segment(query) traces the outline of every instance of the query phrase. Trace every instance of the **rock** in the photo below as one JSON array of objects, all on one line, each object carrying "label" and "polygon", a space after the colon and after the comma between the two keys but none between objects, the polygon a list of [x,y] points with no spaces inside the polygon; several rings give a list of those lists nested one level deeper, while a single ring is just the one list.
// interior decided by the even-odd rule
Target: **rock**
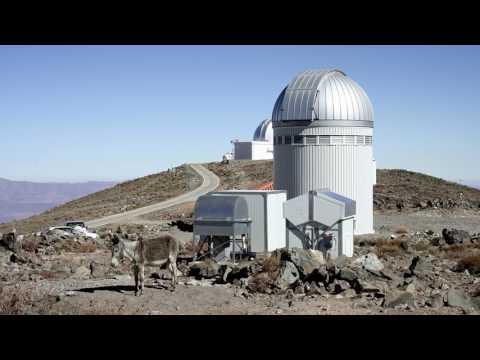
[{"label": "rock", "polygon": [[304,281],[307,281],[320,282],[325,284],[330,282],[330,276],[328,271],[326,265],[323,265],[313,271]]},{"label": "rock", "polygon": [[300,278],[303,280],[309,276],[314,270],[319,268],[322,265],[326,263],[321,252],[316,250],[307,250],[299,248],[293,248],[291,249],[282,249],[276,250],[272,256],[276,256],[280,258],[281,261],[289,261],[294,264],[297,268],[299,273]]},{"label": "rock", "polygon": [[412,281],[412,283],[408,284],[405,290],[407,292],[412,293],[410,294],[415,294],[415,285]]},{"label": "rock", "polygon": [[433,270],[433,266],[429,260],[428,262],[428,259],[422,257],[416,256],[412,259],[409,269],[411,275],[418,275],[427,272],[432,272]]},{"label": "rock", "polygon": [[72,278],[79,279],[85,279],[89,278],[91,273],[89,268],[86,267],[82,265],[77,268],[72,276]]},{"label": "rock", "polygon": [[470,241],[470,234],[466,231],[462,230],[452,229],[449,230],[445,228],[442,231],[442,235],[446,243],[450,245],[455,244],[461,244]]},{"label": "rock", "polygon": [[352,284],[358,277],[357,273],[352,270],[353,269],[347,268],[342,268],[339,272],[337,278],[341,280],[344,280]]},{"label": "rock", "polygon": [[429,206],[427,202],[423,201],[421,201],[417,203],[417,207],[422,208],[420,209],[425,209]]},{"label": "rock", "polygon": [[350,283],[344,280],[337,280],[337,278],[334,282],[334,288],[333,290],[335,294],[341,293],[342,292],[346,290],[351,288]]},{"label": "rock", "polygon": [[318,286],[317,283],[312,281],[312,282],[305,284],[305,293],[310,296],[311,295],[322,295],[326,293],[325,288],[322,286]]},{"label": "rock", "polygon": [[19,242],[15,231],[12,232],[3,234],[1,237],[0,241],[0,245],[1,245],[7,249],[15,252],[19,250],[21,246],[20,241]]},{"label": "rock", "polygon": [[346,266],[349,262],[350,260],[347,256],[343,255],[341,255],[337,257],[334,262],[335,265],[339,270]]},{"label": "rock", "polygon": [[343,296],[347,298],[357,297],[357,293],[351,288],[349,288],[347,289],[343,292],[342,293]]},{"label": "rock", "polygon": [[177,269],[181,272],[181,274],[185,276],[189,276],[190,269],[189,266],[182,262],[183,263],[181,263],[177,265]]},{"label": "rock", "polygon": [[296,267],[292,262],[288,261],[282,261],[281,263],[279,275],[275,281],[275,285],[281,289],[286,289],[291,287],[299,281],[299,272]]},{"label": "rock", "polygon": [[383,264],[374,253],[368,253],[368,254],[360,257],[353,261],[353,264],[356,264],[369,271],[376,272],[382,271],[384,269],[384,265]]},{"label": "rock", "polygon": [[201,279],[203,278],[208,279],[213,278],[219,275],[220,265],[212,260],[209,259],[204,261],[198,261],[190,263],[189,268],[190,268],[189,275],[193,276],[197,279]]},{"label": "rock", "polygon": [[472,302],[471,298],[461,290],[452,288],[450,288],[447,293],[447,302],[448,306],[454,307],[458,307],[466,311],[474,310],[476,309],[476,305]]},{"label": "rock", "polygon": [[294,290],[294,294],[301,295],[301,294],[305,294],[304,286],[303,286],[299,284],[299,285],[296,286]]},{"label": "rock", "polygon": [[377,283],[379,282],[368,282],[364,280],[360,279],[357,279],[354,284],[354,288],[357,293],[377,293],[384,294],[385,286],[382,284]]},{"label": "rock", "polygon": [[15,253],[12,253],[9,260],[14,263],[20,264],[24,264],[28,262],[29,261],[25,258]]},{"label": "rock", "polygon": [[411,309],[416,307],[414,295],[410,292],[404,291],[394,291],[387,294],[384,301],[383,306],[389,308],[401,308],[405,307]]},{"label": "rock", "polygon": [[439,309],[439,308],[443,307],[444,303],[442,294],[436,294],[432,296],[431,297],[429,301],[430,306],[435,309]]},{"label": "rock", "polygon": [[202,280],[190,279],[184,284],[186,285],[195,286],[208,287],[212,287],[213,285],[207,280]]}]

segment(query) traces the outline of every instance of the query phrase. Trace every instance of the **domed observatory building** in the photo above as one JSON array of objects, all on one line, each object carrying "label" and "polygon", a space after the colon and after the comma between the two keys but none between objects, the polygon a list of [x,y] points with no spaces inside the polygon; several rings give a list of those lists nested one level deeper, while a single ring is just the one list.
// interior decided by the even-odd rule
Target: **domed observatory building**
[{"label": "domed observatory building", "polygon": [[269,119],[264,119],[259,125],[254,132],[253,141],[240,141],[236,140],[232,141],[234,148],[233,156],[235,160],[252,160],[273,159],[273,136],[272,121]]},{"label": "domed observatory building", "polygon": [[373,233],[373,188],[376,171],[372,148],[373,122],[373,109],[367,94],[359,85],[340,70],[307,70],[294,77],[280,94],[274,106],[272,118],[274,141],[274,189],[287,190],[288,200],[313,190],[327,189],[356,201],[355,234]]}]

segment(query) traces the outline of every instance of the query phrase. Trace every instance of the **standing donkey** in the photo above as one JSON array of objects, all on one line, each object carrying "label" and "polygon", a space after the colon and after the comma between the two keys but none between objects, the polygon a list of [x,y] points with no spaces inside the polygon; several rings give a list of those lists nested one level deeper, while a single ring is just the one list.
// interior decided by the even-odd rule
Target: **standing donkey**
[{"label": "standing donkey", "polygon": [[137,241],[130,241],[125,239],[121,239],[117,234],[113,235],[109,234],[113,244],[111,265],[116,267],[122,259],[127,258],[131,260],[133,264],[133,269],[135,281],[135,296],[137,296],[139,291],[141,296],[143,294],[144,284],[144,266],[162,266],[166,263],[172,277],[172,284],[173,290],[178,282],[177,277],[177,268],[176,264],[179,251],[179,241],[169,234],[163,234],[156,238],[148,239],[144,239],[140,236]]}]

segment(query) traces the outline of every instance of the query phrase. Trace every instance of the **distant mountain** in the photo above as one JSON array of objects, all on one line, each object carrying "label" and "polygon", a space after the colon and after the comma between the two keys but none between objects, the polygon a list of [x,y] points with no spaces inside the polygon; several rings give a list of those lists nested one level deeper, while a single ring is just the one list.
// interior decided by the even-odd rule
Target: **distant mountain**
[{"label": "distant mountain", "polygon": [[464,185],[466,185],[475,188],[480,189],[480,180],[460,180],[459,182]]},{"label": "distant mountain", "polygon": [[22,181],[14,181],[0,178],[0,223],[16,220],[28,217],[67,202],[110,187],[114,186],[117,182],[95,182],[95,181],[80,183],[41,183]]}]

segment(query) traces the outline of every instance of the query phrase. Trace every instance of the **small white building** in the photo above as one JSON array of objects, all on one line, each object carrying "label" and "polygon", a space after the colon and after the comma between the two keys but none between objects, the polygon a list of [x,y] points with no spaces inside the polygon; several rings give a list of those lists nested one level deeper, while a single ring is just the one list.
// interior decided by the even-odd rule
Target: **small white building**
[{"label": "small white building", "polygon": [[272,122],[270,119],[266,119],[261,122],[255,131],[253,138],[253,141],[240,141],[236,140],[232,141],[234,147],[233,156],[235,160],[252,160],[273,159],[273,133]]}]

